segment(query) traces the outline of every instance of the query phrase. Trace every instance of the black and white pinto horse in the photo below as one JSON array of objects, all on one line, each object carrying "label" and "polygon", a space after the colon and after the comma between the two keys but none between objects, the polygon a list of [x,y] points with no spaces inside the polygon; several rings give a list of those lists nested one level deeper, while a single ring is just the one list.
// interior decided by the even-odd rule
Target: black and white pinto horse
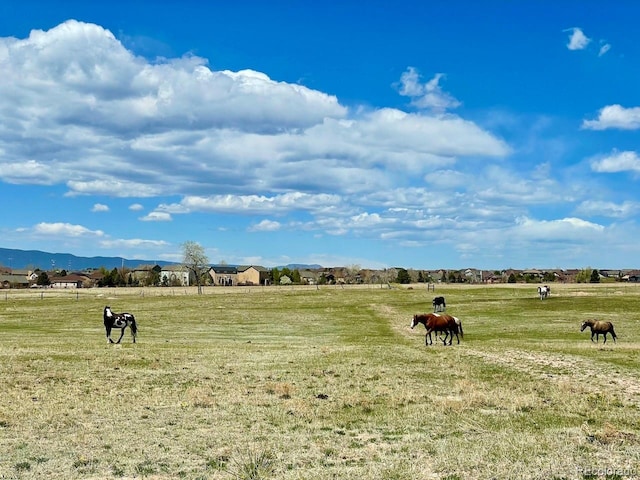
[{"label": "black and white pinto horse", "polygon": [[[106,336],[109,343],[119,343],[122,339],[126,328],[130,328],[133,340],[133,343],[136,343],[137,325],[133,314],[127,313],[114,313],[108,305],[104,309],[104,324],[106,331]],[[111,330],[114,328],[121,328],[121,334],[119,339],[115,342],[111,339]]]},{"label": "black and white pinto horse", "polygon": [[550,296],[551,290],[549,286],[545,285],[543,286],[539,286],[538,289],[538,294],[540,298],[540,300],[543,300]]},{"label": "black and white pinto horse", "polygon": [[441,296],[439,296],[434,298],[432,304],[433,304],[434,312],[441,312],[445,310],[446,310],[446,306],[445,297]]}]

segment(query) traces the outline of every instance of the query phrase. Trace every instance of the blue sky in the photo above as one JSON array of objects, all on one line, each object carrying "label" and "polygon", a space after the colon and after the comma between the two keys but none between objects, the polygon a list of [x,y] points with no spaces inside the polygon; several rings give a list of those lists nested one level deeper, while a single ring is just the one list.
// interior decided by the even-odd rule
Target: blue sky
[{"label": "blue sky", "polygon": [[212,263],[279,265],[298,262],[378,268],[639,268],[640,262],[639,194],[640,162],[640,2],[579,1],[292,2],[0,1],[0,247],[76,254],[179,261],[184,241],[201,243]]}]

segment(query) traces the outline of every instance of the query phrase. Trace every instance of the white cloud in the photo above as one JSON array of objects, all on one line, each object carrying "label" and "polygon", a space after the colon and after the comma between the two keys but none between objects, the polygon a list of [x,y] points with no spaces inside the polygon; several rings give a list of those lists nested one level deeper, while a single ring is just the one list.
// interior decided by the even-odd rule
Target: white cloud
[{"label": "white cloud", "polygon": [[136,249],[143,248],[154,248],[165,247],[169,245],[169,243],[165,241],[161,240],[135,239],[112,239],[108,240],[106,239],[99,242],[103,248],[132,248]]},{"label": "white cloud", "polygon": [[611,49],[611,45],[605,42],[606,41],[601,41],[600,43],[600,47],[598,55],[600,57],[604,55]]},{"label": "white cloud", "polygon": [[593,171],[601,173],[613,173],[629,171],[633,172],[640,173],[640,158],[636,152],[632,151],[625,151],[621,152],[614,152],[606,157],[591,161],[591,167]]},{"label": "white cloud", "polygon": [[97,203],[95,204],[94,204],[91,210],[93,212],[107,212],[109,211],[109,207],[106,205],[98,203]]},{"label": "white cloud", "polygon": [[447,92],[443,91],[439,84],[440,80],[444,78],[444,74],[438,73],[430,80],[425,83],[420,83],[420,76],[415,68],[410,67],[402,74],[397,88],[400,95],[411,97],[411,104],[416,107],[422,109],[431,109],[438,112],[442,112],[460,106],[460,102]]},{"label": "white cloud", "polygon": [[577,205],[576,212],[579,214],[593,216],[602,216],[616,218],[628,218],[640,214],[640,202],[630,201],[625,201],[621,203],[617,203],[609,201],[590,200],[586,200]]},{"label": "white cloud", "polygon": [[147,216],[140,217],[140,221],[155,222],[161,222],[172,221],[172,218],[170,214],[166,212],[157,211],[153,211],[146,215]]},{"label": "white cloud", "polygon": [[54,223],[41,222],[34,227],[33,231],[37,234],[51,236],[76,237],[100,237],[104,236],[104,232],[100,230],[91,230],[85,227],[84,226],[60,222]]},{"label": "white cloud", "polygon": [[[0,130],[0,180],[14,183],[68,186],[67,196],[96,195],[126,198],[174,195],[188,199],[254,194],[259,197],[271,192],[300,192],[312,195],[326,192],[328,187],[338,195],[359,194],[391,188],[398,182],[408,182],[407,173],[418,178],[436,168],[449,168],[463,157],[505,157],[512,149],[501,139],[475,123],[453,115],[411,114],[391,108],[348,110],[334,96],[296,84],[276,81],[256,70],[218,71],[209,68],[205,59],[193,56],[161,60],[151,63],[127,50],[112,33],[97,25],[70,20],[48,31],[33,30],[27,39],[0,38],[0,93],[0,110],[6,112]],[[415,106],[440,112],[458,106],[460,102],[441,89],[441,73],[423,84],[414,68],[409,68],[400,81],[400,93],[410,96]]]},{"label": "white cloud", "polygon": [[278,222],[265,219],[256,224],[249,228],[248,231],[252,232],[269,231],[275,231],[280,230],[282,225]]},{"label": "white cloud", "polygon": [[586,36],[580,28],[572,28],[564,30],[572,33],[569,36],[569,40],[566,47],[570,50],[582,50],[586,48],[591,41],[591,39]]},{"label": "white cloud", "polygon": [[143,205],[142,205],[138,203],[134,203],[129,206],[129,210],[134,211],[140,211],[144,209]]},{"label": "white cloud", "polygon": [[315,195],[296,192],[269,197],[260,195],[215,195],[206,197],[186,196],[179,204],[159,205],[158,210],[179,214],[194,212],[210,212],[246,214],[284,213],[296,210],[306,210],[321,211],[340,204],[341,200],[339,195],[321,194]]},{"label": "white cloud", "polygon": [[575,217],[571,217],[554,220],[537,220],[526,217],[518,218],[513,232],[522,237],[526,237],[529,241],[538,240],[551,241],[584,239],[584,235],[593,235],[604,231],[605,227],[602,225],[586,221]]},{"label": "white cloud", "polygon": [[583,129],[602,130],[613,128],[628,130],[640,129],[640,107],[625,108],[617,104],[602,107],[599,113],[597,120],[584,120],[582,126]]}]

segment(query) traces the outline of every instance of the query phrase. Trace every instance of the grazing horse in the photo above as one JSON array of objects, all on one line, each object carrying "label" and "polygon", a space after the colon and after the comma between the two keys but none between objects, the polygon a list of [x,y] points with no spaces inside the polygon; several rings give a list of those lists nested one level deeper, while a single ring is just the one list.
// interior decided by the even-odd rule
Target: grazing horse
[{"label": "grazing horse", "polygon": [[442,311],[446,310],[446,304],[445,299],[443,296],[439,296],[434,298],[432,304],[433,304],[434,312]]},{"label": "grazing horse", "polygon": [[[106,331],[106,336],[109,343],[118,343],[123,339],[125,328],[130,327],[133,340],[133,343],[136,343],[137,325],[134,316],[129,313],[114,313],[108,305],[104,309],[104,324]],[[112,328],[121,328],[121,333],[120,338],[115,342],[111,338],[111,332]]]},{"label": "grazing horse", "polygon": [[540,300],[544,300],[546,298],[550,295],[551,291],[550,287],[546,285],[542,286],[538,286],[538,292],[540,299]]},{"label": "grazing horse", "polygon": [[447,345],[446,339],[450,336],[448,345],[452,345],[452,340],[454,335],[456,336],[458,345],[460,342],[458,332],[463,339],[463,334],[462,325],[459,319],[448,314],[428,313],[423,314],[418,314],[414,315],[411,327],[412,329],[420,323],[424,325],[427,331],[425,338],[425,345],[433,345],[433,342],[431,334],[433,332],[445,332],[446,334],[443,340],[443,344]]},{"label": "grazing horse", "polygon": [[615,343],[617,336],[614,330],[613,324],[608,321],[601,321],[590,319],[582,323],[580,331],[584,331],[589,326],[591,330],[591,341],[593,342],[594,334],[596,337],[596,343],[598,343],[600,334],[604,335],[604,344],[607,340],[607,333],[610,333]]}]

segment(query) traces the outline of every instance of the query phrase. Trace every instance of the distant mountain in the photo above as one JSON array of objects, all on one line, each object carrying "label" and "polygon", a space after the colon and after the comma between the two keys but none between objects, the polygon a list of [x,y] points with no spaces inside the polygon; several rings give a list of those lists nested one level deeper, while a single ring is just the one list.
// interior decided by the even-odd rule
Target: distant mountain
[{"label": "distant mountain", "polygon": [[277,270],[281,270],[286,267],[290,270],[315,270],[323,268],[321,265],[315,264],[289,264],[285,266],[276,267],[279,269]]},{"label": "distant mountain", "polygon": [[131,259],[124,259],[121,257],[81,257],[65,253],[52,253],[34,250],[21,250],[0,248],[0,265],[14,269],[33,269],[38,268],[42,270],[60,269],[64,269],[68,271],[76,271],[94,268],[104,267],[109,270],[125,266],[130,268],[135,267],[141,264],[157,264],[161,266],[173,264],[175,262],[170,262],[153,260]]}]

